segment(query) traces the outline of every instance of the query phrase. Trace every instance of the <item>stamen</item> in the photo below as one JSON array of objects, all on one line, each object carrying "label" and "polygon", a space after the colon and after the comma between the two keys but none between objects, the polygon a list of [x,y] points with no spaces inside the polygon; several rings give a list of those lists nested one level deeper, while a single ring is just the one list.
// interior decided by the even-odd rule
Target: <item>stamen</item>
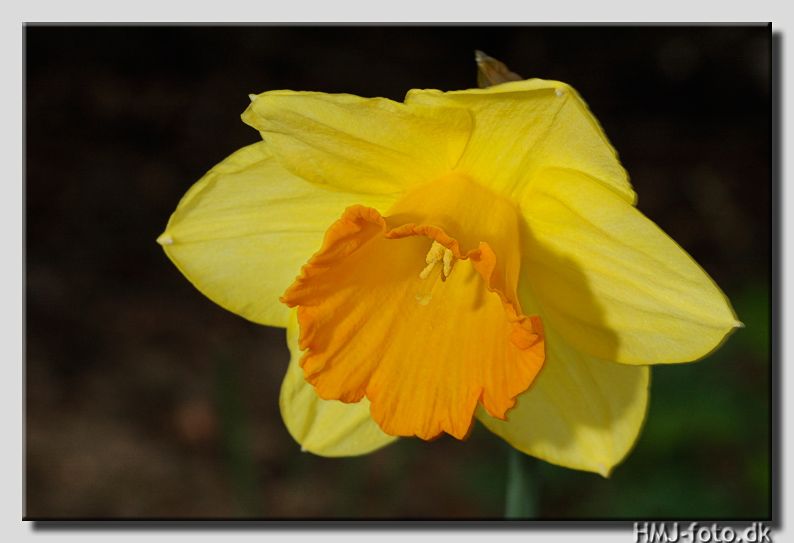
[{"label": "stamen", "polygon": [[452,268],[454,264],[454,256],[451,250],[445,248],[443,259],[442,279],[444,280],[450,275]]},{"label": "stamen", "polygon": [[437,262],[442,259],[444,253],[447,249],[437,241],[433,241],[431,247],[426,256],[425,262],[429,264]]},{"label": "stamen", "polygon": [[425,259],[426,265],[419,274],[420,279],[427,279],[437,263],[442,262],[441,278],[444,282],[450,274],[455,260],[453,252],[436,241],[433,241]]},{"label": "stamen", "polygon": [[420,271],[419,277],[422,279],[427,279],[433,269],[437,263],[437,261],[432,261],[434,262],[429,262],[421,272]]}]

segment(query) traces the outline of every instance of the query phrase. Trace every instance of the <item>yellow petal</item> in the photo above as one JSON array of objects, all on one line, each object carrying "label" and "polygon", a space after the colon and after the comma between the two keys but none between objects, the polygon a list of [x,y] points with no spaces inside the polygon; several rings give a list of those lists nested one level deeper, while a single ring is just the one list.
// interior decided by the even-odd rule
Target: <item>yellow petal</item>
[{"label": "yellow petal", "polygon": [[596,357],[628,364],[670,363],[691,361],[703,357],[717,347],[736,326],[740,326],[726,297],[694,260],[652,222],[612,191],[588,176],[571,170],[549,169],[540,173],[534,190],[524,199],[522,210],[527,226],[521,284],[529,287],[536,298],[544,321],[577,349]]},{"label": "yellow petal", "polygon": [[598,179],[632,204],[636,199],[625,171],[620,164],[614,149],[584,102],[572,88],[561,82],[532,79],[505,83],[486,88],[443,93],[435,90],[410,90],[406,97],[406,103],[415,104],[466,107],[474,115],[474,127],[469,144],[456,169],[488,184],[494,190],[520,198],[524,190],[535,182],[534,173],[545,167],[564,167],[581,170]]},{"label": "yellow petal", "polygon": [[312,386],[306,382],[298,362],[302,355],[298,345],[298,329],[297,320],[293,310],[287,329],[287,338],[291,356],[290,364],[282,385],[279,402],[283,419],[290,434],[301,445],[302,449],[322,456],[334,457],[363,455],[389,444],[397,439],[382,432],[370,416],[370,403],[365,399],[357,403],[348,404],[333,400],[324,400],[318,397]]},{"label": "yellow petal", "polygon": [[188,191],[171,217],[165,231],[158,239],[169,257],[189,280],[205,295],[223,307],[255,322],[276,326],[286,326],[289,310],[277,300],[300,271],[300,266],[320,247],[325,229],[351,203],[361,203],[383,210],[392,202],[390,198],[330,191],[307,182],[287,172],[273,159],[265,143],[261,142],[239,150],[217,165]]},{"label": "yellow petal", "polygon": [[258,95],[243,114],[244,121],[259,130],[285,168],[309,181],[363,193],[395,193],[415,184],[432,180],[454,167],[467,143],[471,129],[471,116],[464,108],[410,106],[382,98],[367,99],[345,94],[328,94],[307,92],[273,91]]},{"label": "yellow petal", "polygon": [[547,325],[545,329],[546,337],[546,360],[543,368],[528,391],[519,396],[516,406],[508,412],[506,421],[497,420],[480,409],[477,417],[485,426],[522,452],[561,466],[599,473],[606,477],[611,471],[630,451],[638,436],[643,424],[647,407],[650,372],[648,367],[629,366],[592,358],[577,351],[567,344],[553,328]]}]

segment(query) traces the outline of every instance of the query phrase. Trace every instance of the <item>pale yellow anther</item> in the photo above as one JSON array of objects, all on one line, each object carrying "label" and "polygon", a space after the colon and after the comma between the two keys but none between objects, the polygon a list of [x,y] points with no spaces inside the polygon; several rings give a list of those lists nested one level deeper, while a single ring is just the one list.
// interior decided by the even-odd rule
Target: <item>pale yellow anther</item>
[{"label": "pale yellow anther", "polygon": [[451,250],[445,248],[443,258],[443,265],[442,274],[444,278],[449,277],[454,263],[454,256]]},{"label": "pale yellow anther", "polygon": [[427,278],[435,266],[437,262],[438,261],[434,261],[427,264],[424,269],[420,272],[419,277],[422,279],[427,279]]},{"label": "pale yellow anther", "polygon": [[444,280],[450,275],[454,262],[454,256],[451,250],[445,247],[435,240],[431,246],[426,256],[426,265],[418,276],[422,279],[426,279],[435,267],[436,263],[442,262],[442,280]]},{"label": "pale yellow anther", "polygon": [[446,248],[437,241],[433,241],[433,242],[426,256],[425,260],[427,264],[436,263],[442,259]]}]

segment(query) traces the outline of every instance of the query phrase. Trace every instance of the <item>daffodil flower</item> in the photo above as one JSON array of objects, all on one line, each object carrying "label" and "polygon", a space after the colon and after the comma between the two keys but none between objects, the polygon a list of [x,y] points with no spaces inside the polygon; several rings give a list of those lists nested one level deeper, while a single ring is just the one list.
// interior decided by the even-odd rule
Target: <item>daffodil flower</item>
[{"label": "daffodil flower", "polygon": [[207,173],[182,199],[158,241],[182,273],[204,294],[223,307],[257,323],[286,328],[292,358],[281,389],[280,406],[287,429],[305,450],[327,457],[366,454],[404,435],[430,439],[446,433],[463,440],[476,419],[519,450],[553,463],[607,475],[635,443],[646,413],[650,364],[688,362],[702,357],[717,347],[738,323],[726,297],[698,264],[635,207],[636,196],[613,148],[581,98],[565,83],[532,79],[465,91],[410,90],[403,103],[377,98],[280,90],[254,95],[242,119],[260,132],[263,140],[238,150]]}]

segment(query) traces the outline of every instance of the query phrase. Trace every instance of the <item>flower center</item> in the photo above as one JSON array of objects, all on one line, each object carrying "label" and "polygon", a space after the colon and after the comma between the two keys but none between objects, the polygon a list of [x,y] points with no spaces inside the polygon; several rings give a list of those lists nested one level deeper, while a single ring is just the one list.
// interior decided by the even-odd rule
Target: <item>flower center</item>
[{"label": "flower center", "polygon": [[292,286],[285,293],[281,301],[299,310],[300,348],[306,351],[300,362],[305,376],[321,398],[355,403],[365,396],[371,401],[371,415],[387,434],[433,438],[443,431],[462,439],[468,434],[476,406],[480,402],[491,415],[503,419],[519,394],[526,390],[544,363],[544,345],[540,318],[522,315],[516,294],[519,261],[518,216],[510,204],[462,175],[451,175],[407,193],[383,218],[375,209],[353,205],[329,229],[321,249],[309,260]]},{"label": "flower center", "polygon": [[425,258],[426,265],[419,274],[420,279],[427,279],[432,271],[439,262],[442,262],[441,274],[442,282],[450,275],[455,259],[451,250],[445,247],[436,241],[433,241],[429,250]]}]

